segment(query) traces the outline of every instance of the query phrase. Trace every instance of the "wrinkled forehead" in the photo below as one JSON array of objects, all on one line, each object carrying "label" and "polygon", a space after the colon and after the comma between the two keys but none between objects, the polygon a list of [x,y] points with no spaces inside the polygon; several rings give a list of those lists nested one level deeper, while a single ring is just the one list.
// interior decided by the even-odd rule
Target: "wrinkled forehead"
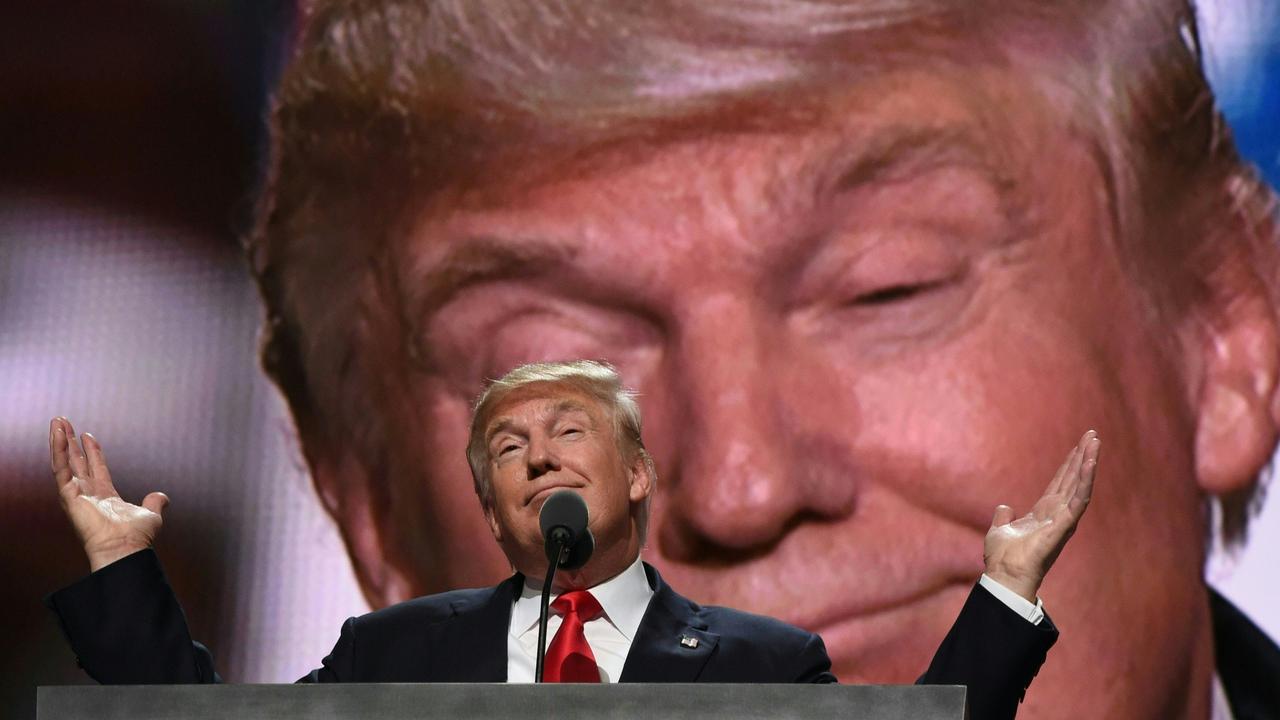
[{"label": "wrinkled forehead", "polygon": [[[599,150],[560,166],[539,165],[540,176],[524,185],[504,176],[451,203],[432,204],[419,213],[400,241],[401,302],[425,325],[412,335],[423,340],[423,357],[452,337],[426,326],[434,311],[475,289],[503,281],[527,280],[574,267],[599,279],[604,266],[645,272],[634,256],[654,260],[664,252],[693,262],[701,253],[731,252],[747,263],[793,251],[806,241],[841,198],[871,198],[883,190],[943,177],[955,178],[942,189],[938,180],[928,185],[935,193],[990,188],[995,199],[980,206],[984,211],[1015,219],[1028,202],[1029,176],[1057,123],[1056,116],[1033,91],[1008,86],[1005,71],[901,70],[845,93],[827,92],[811,118],[773,130],[739,131],[711,128],[699,137],[663,142],[635,142]],[[916,206],[901,203],[900,215]],[[753,231],[732,231],[738,224]],[[962,211],[958,200],[951,215]]]},{"label": "wrinkled forehead", "polygon": [[596,421],[603,419],[608,411],[600,400],[578,388],[568,381],[560,382],[539,382],[527,384],[502,393],[496,398],[487,398],[476,410],[473,427],[484,427],[484,437],[490,437],[498,427],[509,422],[514,411],[527,403],[535,404],[534,412],[539,415],[556,415],[573,412],[579,412]]}]

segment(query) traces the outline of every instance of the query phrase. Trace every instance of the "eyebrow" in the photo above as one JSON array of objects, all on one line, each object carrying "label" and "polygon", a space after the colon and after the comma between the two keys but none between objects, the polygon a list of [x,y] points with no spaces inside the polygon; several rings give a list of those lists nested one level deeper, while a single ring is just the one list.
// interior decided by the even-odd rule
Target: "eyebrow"
[{"label": "eyebrow", "polygon": [[483,234],[483,236],[467,236],[453,242],[454,248],[444,253],[444,258],[425,267],[420,264],[415,269],[416,274],[407,290],[406,305],[418,311],[415,318],[421,318],[425,312],[443,305],[464,288],[480,282],[532,274],[546,274],[561,266],[568,264],[577,254],[576,248],[563,241],[532,237],[499,238]]},{"label": "eyebrow", "polygon": [[953,122],[929,126],[892,126],[871,132],[863,139],[847,136],[833,152],[815,160],[800,172],[802,200],[816,208],[841,195],[853,193],[875,185],[888,185],[915,179],[943,169],[968,169],[990,185],[999,203],[998,210],[1010,228],[1023,227],[1028,220],[1030,198],[1016,192],[1019,186],[1017,170],[997,143],[988,140],[982,128],[971,123]]},{"label": "eyebrow", "polygon": [[431,257],[414,263],[400,276],[397,282],[412,356],[424,362],[431,355],[423,350],[429,340],[423,336],[423,322],[431,313],[444,305],[465,288],[485,282],[516,277],[527,278],[552,274],[558,269],[570,264],[578,253],[578,248],[566,241],[535,237],[497,237],[490,235],[470,235],[450,243],[453,247],[445,251],[442,258]]},{"label": "eyebrow", "polygon": [[[558,403],[552,410],[552,419],[558,419],[562,416],[571,412],[581,412],[587,415],[588,421],[592,420],[588,408],[580,402],[572,399],[566,399]],[[511,429],[515,424],[511,418],[506,417],[498,420],[486,434],[486,445],[492,442],[494,438],[502,433]],[[590,423],[594,428],[594,422]]]},{"label": "eyebrow", "polygon": [[485,442],[485,446],[492,454],[492,448],[490,447],[496,438],[511,429],[514,425],[513,421],[509,418],[503,418],[486,433]]},{"label": "eyebrow", "polygon": [[586,405],[578,401],[567,399],[558,403],[553,411],[553,416],[557,418],[571,412],[581,412],[590,418],[590,413]]},{"label": "eyebrow", "polygon": [[972,127],[959,124],[940,127],[896,127],[874,133],[865,140],[858,141],[852,152],[836,154],[835,173],[823,173],[815,190],[840,193],[883,182],[891,182],[908,179],[935,170],[951,167],[969,167],[989,177],[1000,190],[1013,184],[1012,174],[999,168],[990,146],[980,141]]}]

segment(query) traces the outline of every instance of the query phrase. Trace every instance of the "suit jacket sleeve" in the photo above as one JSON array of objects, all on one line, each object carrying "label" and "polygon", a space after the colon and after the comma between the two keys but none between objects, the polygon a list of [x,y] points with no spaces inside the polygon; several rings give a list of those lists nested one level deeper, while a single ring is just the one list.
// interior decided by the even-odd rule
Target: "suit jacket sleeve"
[{"label": "suit jacket sleeve", "polygon": [[[45,598],[46,605],[53,611],[77,658],[78,663],[95,681],[105,684],[221,683],[209,648],[191,639],[185,616],[153,550],[144,550],[126,557]],[[297,682],[338,682],[352,678],[355,653],[355,619],[348,619],[334,648],[319,667]]]},{"label": "suit jacket sleeve", "polygon": [[321,667],[313,670],[295,682],[301,683],[344,682],[352,682],[356,676],[354,667],[355,659],[355,632],[356,618],[348,618],[343,626],[338,640],[330,654],[323,659]]},{"label": "suit jacket sleeve", "polygon": [[980,586],[975,585],[954,624],[937,651],[931,664],[918,683],[967,685],[971,720],[1012,720],[1029,684],[1043,663],[1048,650],[1058,638],[1058,632],[1047,615],[1038,625],[1033,625]]},{"label": "suit jacket sleeve", "polygon": [[48,596],[44,602],[55,614],[81,666],[94,680],[106,684],[220,683],[214,668],[212,655],[207,648],[191,639],[185,617],[153,551],[148,549],[130,555],[102,568],[72,585]]},{"label": "suit jacket sleeve", "polygon": [[831,662],[825,647],[824,641],[817,634],[810,634],[799,656],[796,666],[800,670],[794,682],[826,684],[836,683],[837,679],[830,669]]}]

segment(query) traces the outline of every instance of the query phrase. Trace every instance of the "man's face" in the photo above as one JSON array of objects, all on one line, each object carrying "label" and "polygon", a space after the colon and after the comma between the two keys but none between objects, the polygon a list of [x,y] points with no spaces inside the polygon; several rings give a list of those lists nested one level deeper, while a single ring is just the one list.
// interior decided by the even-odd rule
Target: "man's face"
[{"label": "man's face", "polygon": [[866,79],[846,95],[829,98],[824,120],[802,130],[715,135],[656,147],[645,159],[597,163],[592,171],[513,192],[496,185],[488,198],[425,216],[405,244],[405,287],[451,285],[443,303],[424,309],[405,297],[430,369],[413,379],[413,400],[427,434],[405,432],[399,447],[427,470],[402,482],[420,483],[429,507],[453,509],[425,588],[471,582],[478,566],[497,579],[508,569],[501,553],[453,553],[447,537],[487,534],[459,448],[465,447],[469,400],[486,379],[536,359],[604,358],[638,391],[660,479],[644,556],[677,590],[697,600],[772,615],[821,633],[844,682],[910,682],[922,672],[982,569],[983,537],[998,502],[1025,513],[1083,430],[1095,427],[1106,443],[1092,510],[1040,591],[1063,636],[1026,697],[1028,717],[1172,717],[1203,700],[1211,665],[1200,575],[1203,531],[1191,454],[1193,431],[1182,368],[1163,353],[1165,334],[1121,260],[1095,151],[1021,79],[994,69],[953,67],[901,70]]},{"label": "man's face", "polygon": [[649,486],[625,461],[620,450],[611,411],[594,398],[564,386],[540,383],[515,391],[494,407],[485,431],[494,501],[486,515],[493,535],[515,567],[531,577],[542,577],[547,568],[539,517],[543,503],[555,491],[569,488],[583,497],[589,509],[589,525],[600,550],[594,555],[586,569],[607,568],[606,579],[633,560],[639,549],[638,533],[632,520],[632,507],[648,496]]}]

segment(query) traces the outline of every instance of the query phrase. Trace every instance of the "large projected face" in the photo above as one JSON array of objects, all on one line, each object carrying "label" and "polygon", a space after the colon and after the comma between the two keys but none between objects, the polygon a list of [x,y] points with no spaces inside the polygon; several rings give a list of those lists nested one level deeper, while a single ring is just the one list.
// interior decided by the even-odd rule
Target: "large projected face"
[{"label": "large projected face", "polygon": [[[470,403],[486,381],[530,360],[592,358],[610,361],[639,395],[658,479],[644,555],[676,589],[697,600],[772,615],[822,633],[843,681],[909,683],[922,672],[983,567],[982,540],[997,503],[1025,512],[1083,429],[1095,428],[1106,442],[1091,513],[1047,579],[1041,593],[1064,636],[1031,688],[1023,713],[1037,718],[1205,716],[1213,678],[1212,637],[1203,582],[1204,499],[1247,489],[1274,446],[1275,315],[1255,277],[1219,315],[1209,307],[1185,324],[1161,308],[1151,263],[1133,207],[1114,207],[1115,178],[1102,166],[1101,139],[1084,131],[1014,66],[920,60],[866,74],[840,91],[795,98],[796,122],[709,124],[700,132],[617,143],[550,169],[513,168],[468,194],[430,203],[391,249],[399,307],[418,370],[385,374],[406,390],[389,394],[389,458],[373,478],[328,449],[312,449],[317,483],[342,527],[366,593],[379,605],[415,594],[495,581],[511,569],[486,527],[464,458]],[[387,483],[375,502],[363,494],[370,483]],[[1116,236],[1124,216],[1135,237]]]},{"label": "large projected face", "polygon": [[412,380],[419,423],[396,440],[423,475],[396,480],[423,484],[436,524],[426,530],[441,586],[502,574],[510,567],[495,546],[457,548],[451,538],[488,536],[464,462],[468,404],[483,381],[528,360],[607,358],[639,392],[659,479],[645,557],[678,589],[698,600],[770,614],[821,633],[845,682],[910,682],[922,671],[982,568],[982,540],[997,502],[1025,511],[1083,428],[1094,427],[1107,442],[1093,510],[1041,591],[1065,637],[1036,681],[1024,712],[1033,717],[1171,717],[1207,702],[1212,660],[1200,573],[1204,532],[1194,453],[1197,421],[1187,402],[1187,369],[1167,355],[1168,336],[1118,248],[1096,157],[1024,83],[989,69],[964,75],[899,71],[829,100],[820,120],[795,131],[714,134],[594,157],[587,168],[513,190],[497,182],[461,207],[426,213],[403,244],[403,287],[430,287],[441,301],[411,321],[430,370]]}]

